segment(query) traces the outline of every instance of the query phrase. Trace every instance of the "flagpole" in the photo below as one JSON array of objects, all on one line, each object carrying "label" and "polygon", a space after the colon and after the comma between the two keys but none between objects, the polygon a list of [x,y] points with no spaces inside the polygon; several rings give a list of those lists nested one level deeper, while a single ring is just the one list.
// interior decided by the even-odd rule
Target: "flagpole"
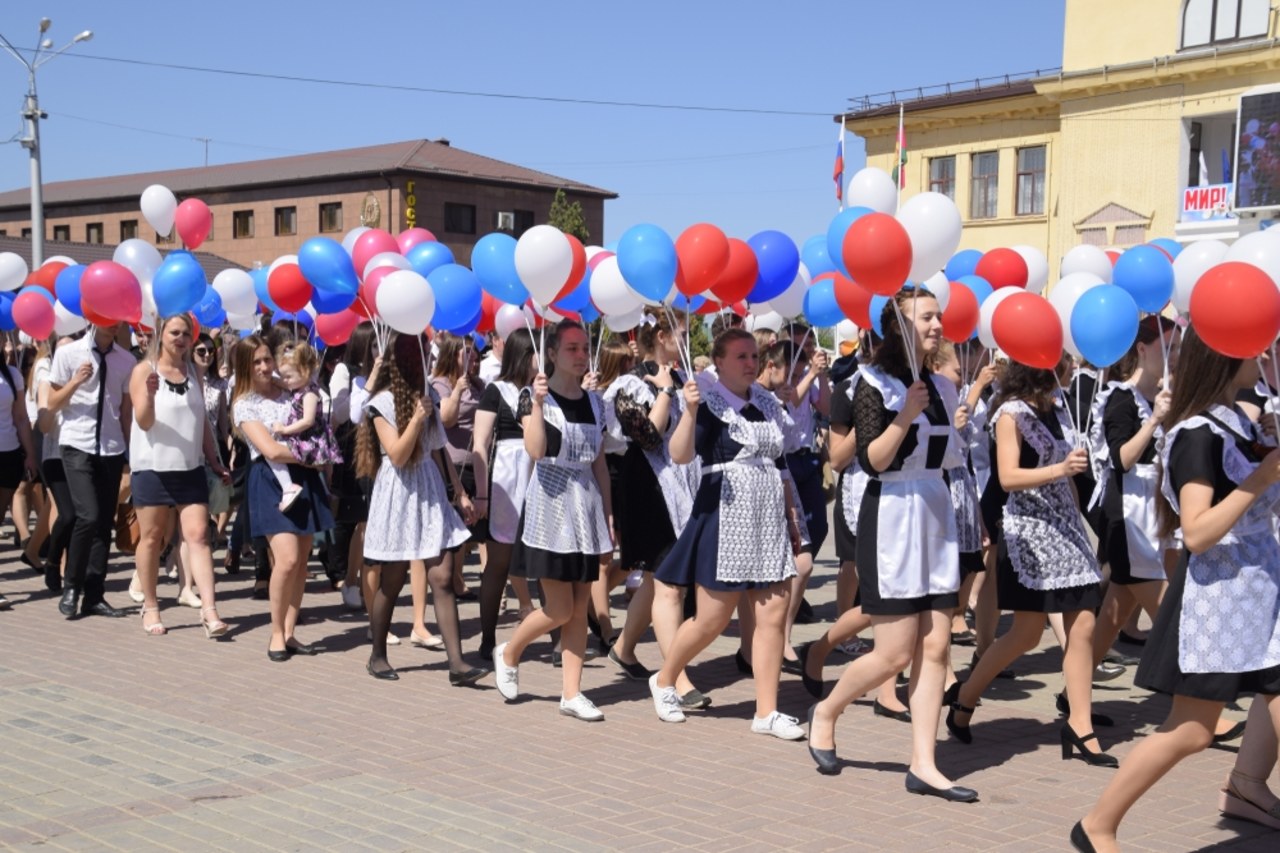
[{"label": "flagpole", "polygon": [[838,128],[837,150],[833,178],[836,185],[835,189],[838,205],[838,212],[842,212],[845,208],[844,201],[844,164],[845,142],[845,121],[842,115]]}]

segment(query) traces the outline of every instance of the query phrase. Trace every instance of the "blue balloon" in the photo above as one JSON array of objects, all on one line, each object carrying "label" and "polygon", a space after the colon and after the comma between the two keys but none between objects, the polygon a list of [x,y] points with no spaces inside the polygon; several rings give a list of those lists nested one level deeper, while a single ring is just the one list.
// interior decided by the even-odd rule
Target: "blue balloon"
[{"label": "blue balloon", "polygon": [[55,280],[55,292],[58,300],[67,310],[76,315],[82,315],[80,286],[82,277],[86,269],[85,265],[75,264],[66,267],[59,272]]},{"label": "blue balloon", "polygon": [[189,251],[171,251],[153,276],[153,295],[159,317],[163,318],[185,313],[195,307],[203,297],[208,286],[204,270]]},{"label": "blue balloon", "polygon": [[278,309],[273,312],[271,319],[271,325],[275,325],[279,323],[292,323],[310,330],[314,327],[314,319],[307,311],[300,311],[295,314]]},{"label": "blue balloon", "polygon": [[264,267],[250,270],[249,273],[254,285],[255,293],[260,303],[268,308],[271,312],[277,312],[281,310],[270,297],[268,286],[268,268]]},{"label": "blue balloon", "polygon": [[600,312],[595,308],[593,304],[589,304],[581,310],[579,314],[583,322],[589,324],[600,318]]},{"label": "blue balloon", "polygon": [[1171,257],[1175,259],[1177,258],[1183,247],[1179,242],[1171,238],[1163,237],[1150,240],[1150,244],[1158,247],[1168,252]]},{"label": "blue balloon", "polygon": [[15,297],[11,292],[4,292],[0,294],[0,330],[7,331],[13,331],[16,327],[16,323],[12,316],[12,308]]},{"label": "blue balloon", "polygon": [[868,208],[860,206],[855,206],[843,210],[834,217],[827,230],[826,240],[828,256],[842,275],[849,276],[843,261],[843,245],[845,236],[853,223],[863,216],[874,211]]},{"label": "blue balloon", "polygon": [[884,309],[890,301],[888,297],[878,295],[874,295],[870,301],[869,308],[869,313],[872,323],[873,330],[877,336],[883,339],[884,335],[883,322],[883,315]]},{"label": "blue balloon", "polygon": [[1140,245],[1126,250],[1115,263],[1113,270],[1112,283],[1126,290],[1134,300],[1140,310],[1151,313],[1157,313],[1162,310],[1172,296],[1174,287],[1174,274],[1172,263],[1164,252],[1154,246]]},{"label": "blue balloon", "polygon": [[445,330],[451,333],[458,336],[466,336],[472,334],[479,323],[482,315],[482,311],[477,310],[476,314],[467,322],[455,328],[449,328]]},{"label": "blue balloon", "polygon": [[427,279],[435,297],[435,310],[430,324],[438,329],[452,330],[465,327],[467,323],[481,312],[482,290],[479,281],[470,269],[456,264],[445,264],[435,269]]},{"label": "blue balloon", "polygon": [[785,292],[795,280],[800,265],[800,253],[791,238],[779,231],[771,230],[758,233],[746,241],[755,255],[758,263],[758,274],[756,282],[746,298],[748,302],[763,302],[774,298]]},{"label": "blue balloon", "polygon": [[327,292],[316,289],[313,293],[311,301],[312,305],[318,314],[330,314],[337,313],[349,307],[356,299],[358,295],[354,292]]},{"label": "blue balloon", "polygon": [[221,295],[209,285],[200,300],[194,308],[192,312],[201,326],[208,326],[221,325],[221,323],[215,323],[218,313],[223,313]]},{"label": "blue balloon", "polygon": [[470,333],[477,351],[483,351],[487,345],[487,340],[485,335],[479,332],[474,331]]},{"label": "blue balloon", "polygon": [[965,249],[954,254],[944,268],[944,273],[948,281],[957,281],[966,276],[975,275],[977,265],[983,254],[980,250],[972,249]]},{"label": "blue balloon", "polygon": [[303,275],[317,292],[357,294],[359,286],[359,279],[350,256],[340,243],[328,237],[314,237],[304,242],[297,253],[299,267]]},{"label": "blue balloon", "polygon": [[1083,293],[1072,310],[1070,321],[1071,335],[1082,356],[1097,367],[1107,367],[1119,361],[1128,351],[1137,337],[1140,315],[1138,306],[1129,292],[1119,286],[1111,284],[1091,288]]},{"label": "blue balloon", "polygon": [[809,323],[816,327],[826,327],[835,326],[845,318],[843,313],[835,298],[834,289],[834,281],[829,278],[814,282],[810,289],[806,293],[804,299],[804,314]]},{"label": "blue balloon", "polygon": [[671,303],[671,308],[676,311],[681,312],[695,312],[706,302],[705,298],[697,295],[690,297],[678,292]]},{"label": "blue balloon", "polygon": [[994,289],[984,278],[974,275],[965,275],[954,280],[960,283],[965,284],[973,293],[980,307],[993,293]]},{"label": "blue balloon", "polygon": [[568,294],[555,303],[553,307],[578,313],[585,307],[590,304],[590,291],[589,287],[591,275],[591,270],[587,268],[581,282]]},{"label": "blue balloon", "polygon": [[56,298],[51,292],[42,286],[35,284],[22,287],[12,295],[16,299],[17,295],[28,292],[34,292],[38,294],[49,301],[51,305],[56,305]]},{"label": "blue balloon", "polygon": [[639,224],[628,229],[619,241],[617,260],[621,273],[630,287],[647,300],[660,303],[670,292],[675,281],[678,263],[674,242],[667,233],[657,226],[649,224]]},{"label": "blue balloon", "polygon": [[412,247],[406,257],[414,270],[424,277],[428,277],[432,271],[447,264],[453,264],[455,260],[452,252],[445,244],[434,241],[425,241]]},{"label": "blue balloon", "polygon": [[227,315],[225,309],[220,309],[211,319],[209,323],[201,324],[211,328],[221,328],[227,323]]},{"label": "blue balloon", "polygon": [[517,240],[508,234],[496,232],[482,237],[476,244],[472,251],[471,261],[473,270],[483,289],[503,303],[522,305],[530,298],[516,270],[514,258]]},{"label": "blue balloon", "polygon": [[812,280],[827,272],[840,272],[835,263],[830,257],[827,244],[827,237],[823,235],[816,235],[807,239],[800,252],[800,258],[808,270]]}]

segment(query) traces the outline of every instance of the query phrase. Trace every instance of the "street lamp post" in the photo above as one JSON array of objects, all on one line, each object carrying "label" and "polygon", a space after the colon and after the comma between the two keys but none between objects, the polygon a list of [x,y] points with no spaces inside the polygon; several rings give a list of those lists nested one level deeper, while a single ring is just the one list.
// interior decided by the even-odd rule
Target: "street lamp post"
[{"label": "street lamp post", "polygon": [[19,139],[20,144],[30,152],[32,267],[33,271],[43,264],[44,220],[39,137],[39,121],[48,116],[39,109],[36,82],[36,72],[38,68],[64,52],[77,43],[89,40],[93,34],[90,30],[83,31],[57,51],[41,54],[53,47],[53,41],[44,37],[51,25],[50,18],[42,18],[39,25],[39,35],[36,48],[29,61],[0,33],[0,45],[27,69],[28,77],[28,88],[21,113],[25,121],[26,135]]}]

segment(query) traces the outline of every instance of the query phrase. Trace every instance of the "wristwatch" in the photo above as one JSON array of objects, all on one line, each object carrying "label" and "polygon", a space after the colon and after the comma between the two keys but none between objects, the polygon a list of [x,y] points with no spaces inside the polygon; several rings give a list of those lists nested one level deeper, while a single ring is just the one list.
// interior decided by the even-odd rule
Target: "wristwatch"
[{"label": "wristwatch", "polygon": [[671,397],[675,397],[677,393],[677,389],[675,385],[666,386],[659,389],[659,393],[664,393]]}]

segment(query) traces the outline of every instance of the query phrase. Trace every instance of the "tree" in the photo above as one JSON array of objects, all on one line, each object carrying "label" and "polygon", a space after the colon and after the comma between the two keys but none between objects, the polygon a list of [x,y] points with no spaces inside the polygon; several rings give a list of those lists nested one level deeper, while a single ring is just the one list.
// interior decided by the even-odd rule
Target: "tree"
[{"label": "tree", "polygon": [[563,189],[557,189],[556,193],[550,208],[548,218],[548,223],[566,233],[576,237],[585,244],[589,239],[590,233],[587,227],[581,203],[577,201],[569,202]]}]

